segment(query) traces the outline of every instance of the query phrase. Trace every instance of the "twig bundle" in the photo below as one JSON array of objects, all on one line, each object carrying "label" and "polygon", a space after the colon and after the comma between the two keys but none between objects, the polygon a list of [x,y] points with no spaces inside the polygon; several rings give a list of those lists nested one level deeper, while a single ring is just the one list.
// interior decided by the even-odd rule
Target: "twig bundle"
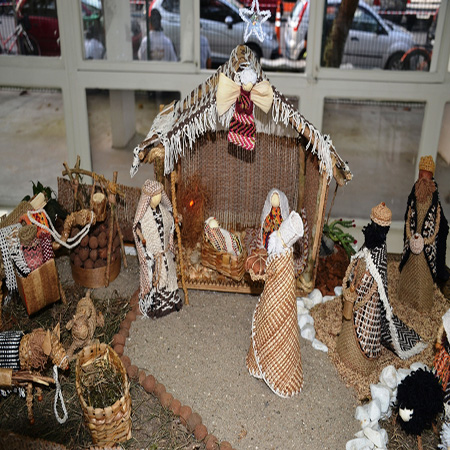
[{"label": "twig bundle", "polygon": [[80,381],[82,392],[88,406],[95,408],[105,408],[112,405],[124,395],[122,375],[117,370],[115,366],[111,364],[108,355],[108,351],[105,354],[96,356],[92,361],[88,361],[81,366],[81,374]]}]

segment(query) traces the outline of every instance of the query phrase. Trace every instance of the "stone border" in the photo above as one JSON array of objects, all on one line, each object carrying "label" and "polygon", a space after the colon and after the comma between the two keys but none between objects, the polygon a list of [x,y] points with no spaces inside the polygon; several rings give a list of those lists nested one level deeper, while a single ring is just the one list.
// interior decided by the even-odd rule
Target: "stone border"
[{"label": "stone border", "polygon": [[174,398],[173,395],[167,392],[165,386],[161,383],[151,374],[146,374],[144,370],[140,370],[136,365],[133,365],[129,357],[124,354],[125,347],[131,326],[138,316],[142,316],[139,307],[139,289],[131,296],[130,303],[131,310],[126,314],[125,319],[121,322],[119,332],[113,336],[111,345],[120,358],[124,365],[130,379],[139,382],[146,392],[153,394],[164,408],[169,408],[175,415],[179,417],[181,422],[187,429],[197,440],[206,443],[206,450],[235,450],[228,441],[219,442],[218,438],[208,432],[207,427],[203,424],[201,416],[186,405],[182,405],[180,401]]}]

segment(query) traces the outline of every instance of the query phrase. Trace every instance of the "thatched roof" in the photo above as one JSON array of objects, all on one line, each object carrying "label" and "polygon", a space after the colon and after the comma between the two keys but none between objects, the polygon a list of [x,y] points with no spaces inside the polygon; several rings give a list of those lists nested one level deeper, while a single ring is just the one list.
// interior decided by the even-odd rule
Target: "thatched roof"
[{"label": "thatched roof", "polygon": [[[144,141],[134,149],[134,160],[130,172],[133,177],[142,162],[151,162],[153,158],[151,154],[152,149],[164,151],[164,172],[168,174],[172,172],[179,157],[185,155],[186,149],[193,147],[197,139],[209,131],[227,130],[234,112],[234,106],[221,116],[217,113],[216,97],[219,75],[223,73],[232,80],[236,80],[238,74],[243,67],[251,67],[258,75],[258,82],[268,79],[251,50],[246,46],[238,46],[232,51],[229,61],[223,65],[201,85],[196,88],[182,100],[165,106],[155,119]],[[318,157],[320,173],[325,171],[329,181],[333,176],[340,186],[353,178],[348,166],[337,153],[328,135],[323,135],[310,123],[299,112],[273,85],[273,104],[268,114],[264,114],[259,108],[255,108],[255,122],[257,133],[263,133],[284,136],[301,137],[307,150]],[[255,151],[257,151],[257,138]]]}]

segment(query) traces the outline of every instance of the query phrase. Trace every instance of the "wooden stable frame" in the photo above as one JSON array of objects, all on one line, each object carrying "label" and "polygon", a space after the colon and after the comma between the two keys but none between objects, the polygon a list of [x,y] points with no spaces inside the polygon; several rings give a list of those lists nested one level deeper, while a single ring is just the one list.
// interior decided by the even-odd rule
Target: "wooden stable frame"
[{"label": "wooden stable frame", "polygon": [[[271,111],[266,117],[255,107],[255,121],[261,121],[256,136],[256,146],[252,153],[242,153],[234,147],[230,147],[226,139],[227,126],[217,120],[215,128],[211,125],[210,116],[217,114],[215,97],[220,73],[232,78],[243,64],[254,67],[259,80],[267,79],[253,55],[245,46],[239,46],[233,52],[228,63],[223,66],[205,82],[179,103],[174,102],[162,108],[145,140],[134,150],[139,163],[154,163],[155,178],[172,191],[172,202],[177,203],[173,180],[187,179],[190,163],[196,158],[195,166],[189,175],[198,175],[207,188],[215,189],[219,185],[228,197],[232,195],[225,186],[232,186],[241,169],[246,173],[236,180],[251,184],[240,187],[240,194],[246,200],[239,211],[235,203],[230,211],[224,211],[223,204],[215,210],[213,206],[205,215],[205,219],[210,215],[222,214],[219,221],[224,228],[235,231],[241,226],[260,227],[259,218],[253,208],[250,215],[246,209],[250,203],[261,211],[265,197],[271,188],[276,187],[286,193],[291,208],[299,211],[305,208],[308,225],[308,252],[304,272],[296,278],[298,293],[310,293],[314,287],[330,179],[334,178],[340,187],[352,179],[352,175],[347,165],[338,155],[328,138],[320,134],[273,86],[274,100]],[[241,282],[235,282],[230,278],[217,281],[185,279],[187,288],[197,289],[249,293],[259,293],[263,287],[263,282],[254,282],[246,275]],[[222,185],[223,171],[229,170],[229,176]],[[227,162],[222,172],[218,168],[226,158]],[[253,175],[263,179],[253,185]],[[279,167],[284,167],[287,172],[280,175]],[[277,159],[273,165],[271,158],[274,152]],[[268,172],[262,176],[259,172],[261,168]],[[195,128],[199,121],[203,121],[201,127]],[[207,171],[218,170],[213,176]],[[167,181],[170,173],[172,183]],[[185,129],[191,126],[195,131]],[[262,159],[255,164],[256,158]],[[235,167],[230,169],[232,163]]]}]

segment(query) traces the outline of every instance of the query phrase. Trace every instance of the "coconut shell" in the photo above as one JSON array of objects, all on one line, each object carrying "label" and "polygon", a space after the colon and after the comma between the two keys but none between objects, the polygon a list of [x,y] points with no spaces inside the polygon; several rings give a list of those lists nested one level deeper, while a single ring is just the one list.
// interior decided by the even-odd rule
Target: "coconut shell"
[{"label": "coconut shell", "polygon": [[80,247],[87,247],[89,243],[89,236],[87,235],[85,236],[84,236],[82,240],[80,242]]},{"label": "coconut shell", "polygon": [[119,247],[120,247],[120,239],[118,235],[119,234],[117,234],[114,239],[113,242],[112,248],[115,250],[116,249]]},{"label": "coconut shell", "polygon": [[90,252],[90,258],[94,263],[98,258],[98,250],[96,249],[91,249]]},{"label": "coconut shell", "polygon": [[95,226],[95,227],[91,233],[91,235],[96,236],[96,237],[100,234],[101,230],[100,230],[99,226]]},{"label": "coconut shell", "polygon": [[100,248],[104,248],[106,247],[108,242],[106,233],[107,232],[103,231],[98,235],[97,241],[98,239],[98,245]]},{"label": "coconut shell", "polygon": [[77,253],[72,252],[70,254],[70,259],[73,264],[76,254]]},{"label": "coconut shell", "polygon": [[98,249],[98,258],[101,259],[106,260],[107,256],[107,247],[103,247]]},{"label": "coconut shell", "polygon": [[80,257],[78,256],[80,255],[75,255],[74,260],[73,262],[74,266],[79,267],[81,267],[83,262],[82,261]]},{"label": "coconut shell", "polygon": [[90,269],[94,268],[94,261],[90,260],[92,259],[87,259],[84,263],[84,268],[86,269]]},{"label": "coconut shell", "polygon": [[88,259],[89,255],[89,248],[85,247],[81,247],[79,252],[79,256],[81,260],[82,261],[86,261]]},{"label": "coconut shell", "polygon": [[96,268],[105,267],[106,265],[106,261],[102,259],[97,259],[94,264],[94,268]]},{"label": "coconut shell", "polygon": [[98,240],[96,236],[91,236],[89,239],[89,247],[92,249],[97,249],[98,245]]}]

